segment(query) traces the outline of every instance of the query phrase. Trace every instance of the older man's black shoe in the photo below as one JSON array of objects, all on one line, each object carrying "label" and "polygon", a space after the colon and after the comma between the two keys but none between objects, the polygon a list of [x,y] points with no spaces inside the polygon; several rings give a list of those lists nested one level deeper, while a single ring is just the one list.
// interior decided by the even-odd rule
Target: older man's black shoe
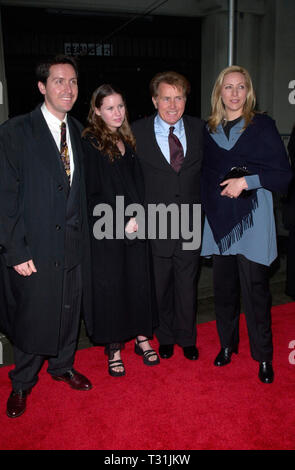
[{"label": "older man's black shoe", "polygon": [[261,362],[259,366],[259,373],[258,375],[261,382],[266,383],[272,383],[274,379],[274,373],[273,369],[272,364],[271,362]]},{"label": "older man's black shoe", "polygon": [[31,388],[27,390],[13,391],[12,391],[8,399],[6,412],[8,417],[12,418],[16,418],[20,416],[25,412],[26,408],[26,400],[28,395],[31,391]]},{"label": "older man's black shoe", "polygon": [[215,359],[214,364],[215,366],[219,366],[220,367],[229,364],[231,361],[231,357],[233,353],[237,354],[238,350],[237,347],[229,348],[231,347],[227,347],[225,348],[221,348],[220,352],[219,353]]},{"label": "older man's black shoe", "polygon": [[192,346],[183,347],[184,356],[188,359],[191,360],[197,360],[199,356],[199,353],[197,348],[194,345]]},{"label": "older man's black shoe", "polygon": [[168,344],[164,345],[160,345],[159,348],[159,354],[162,359],[167,359],[173,356],[174,350],[174,345],[172,344]]},{"label": "older man's black shoe", "polygon": [[59,376],[52,375],[52,378],[57,381],[61,381],[65,382],[72,388],[76,390],[80,390],[87,391],[92,389],[92,385],[90,381],[83,375],[73,369],[69,370],[64,374]]}]

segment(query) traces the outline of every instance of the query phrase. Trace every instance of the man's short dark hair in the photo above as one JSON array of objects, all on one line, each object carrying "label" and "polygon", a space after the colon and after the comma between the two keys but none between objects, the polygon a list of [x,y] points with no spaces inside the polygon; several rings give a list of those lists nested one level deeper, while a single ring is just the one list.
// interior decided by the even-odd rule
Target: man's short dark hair
[{"label": "man's short dark hair", "polygon": [[45,61],[40,62],[37,66],[36,69],[36,77],[38,82],[43,82],[41,83],[46,84],[48,78],[50,73],[50,67],[54,65],[63,64],[67,64],[71,65],[74,69],[77,77],[78,79],[78,66],[76,60],[72,57],[67,55],[63,55],[61,54],[51,58],[50,58]]}]

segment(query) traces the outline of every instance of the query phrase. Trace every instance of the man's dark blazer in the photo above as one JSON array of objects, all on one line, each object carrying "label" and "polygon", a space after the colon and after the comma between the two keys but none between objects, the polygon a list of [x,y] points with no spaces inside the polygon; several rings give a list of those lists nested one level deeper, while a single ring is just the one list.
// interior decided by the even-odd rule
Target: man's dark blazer
[{"label": "man's dark blazer", "polygon": [[[90,330],[90,281],[88,269],[89,253],[86,201],[82,161],[81,125],[68,115],[68,123],[75,165],[74,178],[70,189],[57,147],[39,106],[31,113],[11,119],[0,127],[0,240],[2,246],[1,265],[7,267],[4,271],[8,308],[6,317],[3,321],[5,331],[16,346],[24,352],[51,356],[57,354],[59,336],[64,268],[83,260],[83,274],[84,280],[83,287],[84,309],[86,324]],[[30,259],[35,263],[37,272],[28,277],[20,276],[12,267]],[[80,240],[80,253],[74,255],[75,235],[71,253],[66,253],[65,242],[68,225]]]},{"label": "man's dark blazer", "polygon": [[[202,159],[203,123],[199,118],[183,115],[183,121],[185,130],[187,145],[187,149],[184,162],[179,173],[175,172],[161,151],[156,139],[154,129],[154,120],[155,116],[144,118],[133,123],[132,129],[136,139],[136,147],[138,156],[142,165],[145,182],[145,200],[146,204],[154,204],[163,203],[167,205],[173,203],[178,204],[196,204],[200,203],[200,175]],[[151,240],[153,255],[168,257],[172,256],[178,241],[174,239],[161,240]]]}]

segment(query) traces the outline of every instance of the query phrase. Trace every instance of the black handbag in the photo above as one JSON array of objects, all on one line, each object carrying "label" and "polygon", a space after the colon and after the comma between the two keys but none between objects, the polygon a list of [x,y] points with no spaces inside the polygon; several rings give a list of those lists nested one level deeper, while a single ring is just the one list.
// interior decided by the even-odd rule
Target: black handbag
[{"label": "black handbag", "polygon": [[[221,182],[222,182],[228,179],[235,178],[240,178],[242,177],[251,175],[251,173],[245,168],[247,167],[233,167],[223,178]],[[245,198],[249,197],[253,194],[254,190],[243,190],[239,196],[241,198]],[[221,192],[224,188],[224,185],[221,190]]]}]

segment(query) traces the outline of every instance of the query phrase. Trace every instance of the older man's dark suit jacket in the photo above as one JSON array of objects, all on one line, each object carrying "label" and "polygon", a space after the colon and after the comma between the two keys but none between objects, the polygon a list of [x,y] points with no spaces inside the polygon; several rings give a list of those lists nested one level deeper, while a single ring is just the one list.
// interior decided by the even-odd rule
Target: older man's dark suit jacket
[{"label": "older man's dark suit jacket", "polygon": [[[195,345],[196,336],[196,296],[197,288],[196,284],[200,250],[196,247],[193,251],[183,250],[181,244],[181,239],[168,238],[166,239],[158,239],[150,240],[154,262],[154,269],[160,321],[160,325],[156,332],[160,344],[172,344],[176,343],[183,347]],[[189,204],[190,212],[192,212],[192,205],[200,203],[200,177],[202,157],[203,124],[200,119],[184,115],[183,119],[187,144],[187,149],[183,164],[179,172],[175,172],[161,151],[156,139],[154,128],[154,116],[148,117],[135,122],[132,127],[136,140],[137,153],[141,163],[144,176],[145,188],[145,204],[179,204]],[[200,226],[194,230],[202,230]]]},{"label": "older man's dark suit jacket", "polygon": [[[175,172],[161,151],[156,140],[154,129],[154,115],[137,121],[132,125],[132,129],[136,138],[136,146],[138,155],[143,169],[145,184],[145,200],[146,204],[154,204],[163,203],[167,205],[173,203],[178,204],[196,204],[200,203],[200,173],[202,161],[203,122],[197,118],[184,115],[183,120],[185,129],[187,144],[187,149],[183,165],[179,173]],[[151,240],[153,254],[166,257],[172,256],[178,242],[174,239],[161,240]]]}]

